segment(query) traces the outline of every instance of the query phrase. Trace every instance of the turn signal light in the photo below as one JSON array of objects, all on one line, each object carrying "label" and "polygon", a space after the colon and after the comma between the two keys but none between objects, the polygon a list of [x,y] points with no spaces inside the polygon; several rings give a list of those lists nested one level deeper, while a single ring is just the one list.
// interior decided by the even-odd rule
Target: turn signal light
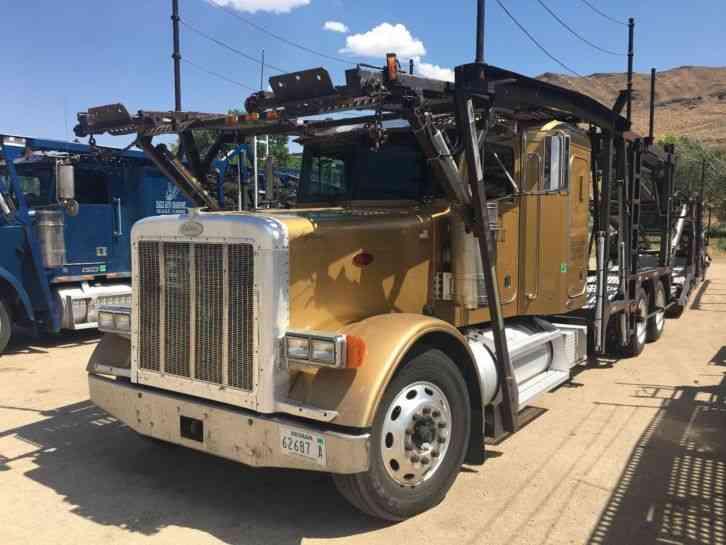
[{"label": "turn signal light", "polygon": [[347,340],[346,365],[347,368],[359,368],[363,365],[366,353],[366,345],[363,339],[359,337],[351,335],[347,335],[346,340]]}]

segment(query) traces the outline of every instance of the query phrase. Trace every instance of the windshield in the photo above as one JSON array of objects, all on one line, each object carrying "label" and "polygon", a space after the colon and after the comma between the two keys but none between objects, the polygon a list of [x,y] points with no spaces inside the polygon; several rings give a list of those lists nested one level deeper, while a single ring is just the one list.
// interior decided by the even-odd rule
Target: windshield
[{"label": "windshield", "polygon": [[432,193],[429,170],[420,152],[413,146],[389,144],[376,151],[366,146],[353,145],[345,146],[319,145],[307,145],[304,152],[298,201],[302,203],[319,202],[337,202],[343,200],[419,200]]},{"label": "windshield", "polygon": [[[33,165],[16,165],[16,169],[20,183],[20,188],[25,198],[27,205],[31,208],[50,204],[51,194],[50,196],[52,176],[51,169],[47,167],[40,167]],[[6,166],[1,166],[0,173],[1,187],[3,191],[7,191],[14,203],[16,207],[19,205],[17,197],[10,182],[10,177]]]}]

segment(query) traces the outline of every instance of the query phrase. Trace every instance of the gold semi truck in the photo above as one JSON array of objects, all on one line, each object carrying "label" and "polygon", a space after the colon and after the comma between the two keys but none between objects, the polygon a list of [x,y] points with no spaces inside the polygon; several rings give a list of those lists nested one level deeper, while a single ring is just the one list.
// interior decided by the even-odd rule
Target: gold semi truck
[{"label": "gold semi truck", "polygon": [[[402,73],[392,55],[382,71],[359,67],[346,72],[346,84],[334,87],[326,70],[316,69],[271,78],[271,91],[252,95],[242,116],[146,111],[131,116],[121,104],[96,108],[79,115],[78,135],[137,134],[137,144],[197,206],[183,215],[148,218],[133,227],[133,305],[105,308],[99,318],[106,332],[88,366],[91,400],[140,434],[255,466],[331,472],[340,491],[353,505],[374,516],[396,521],[419,513],[442,501],[464,462],[483,463],[485,438],[517,431],[523,408],[572,377],[572,368],[612,348],[635,356],[662,332],[666,308],[674,302],[669,250],[674,225],[671,200],[657,200],[649,233],[663,236],[661,245],[644,246],[637,232],[642,183],[662,189],[647,195],[672,193],[672,159],[629,131],[625,118],[585,96],[481,63],[457,67],[455,84]],[[296,208],[278,210],[222,211],[203,185],[216,147],[258,134],[296,135],[304,150]],[[181,133],[188,161],[183,163],[151,138],[163,133]],[[216,146],[205,156],[193,149],[196,130],[217,130]]]}]

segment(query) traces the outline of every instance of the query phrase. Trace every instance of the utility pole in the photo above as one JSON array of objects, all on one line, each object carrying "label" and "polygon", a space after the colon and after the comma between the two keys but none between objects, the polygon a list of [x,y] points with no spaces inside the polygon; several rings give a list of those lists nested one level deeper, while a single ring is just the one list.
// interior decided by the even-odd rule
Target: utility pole
[{"label": "utility pole", "polygon": [[628,61],[627,84],[627,105],[626,116],[628,123],[628,128],[630,129],[632,114],[632,102],[633,80],[634,56],[634,32],[635,22],[634,18],[629,18],[628,23],[629,34],[628,47]]},{"label": "utility pole", "polygon": [[180,46],[180,40],[179,23],[180,19],[179,12],[179,4],[178,0],[172,0],[172,17],[171,15],[173,31],[173,53],[172,57],[174,61],[174,82],[175,104],[175,111],[181,111],[182,107],[181,94],[181,69],[180,65],[181,61]]}]

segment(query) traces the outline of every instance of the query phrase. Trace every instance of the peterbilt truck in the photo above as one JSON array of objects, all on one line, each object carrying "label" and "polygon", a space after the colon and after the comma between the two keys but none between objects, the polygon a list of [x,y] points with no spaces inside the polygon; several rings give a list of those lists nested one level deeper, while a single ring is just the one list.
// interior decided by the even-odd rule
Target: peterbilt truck
[{"label": "peterbilt truck", "polygon": [[[271,90],[250,96],[244,116],[144,111],[132,116],[118,103],[80,113],[76,134],[134,134],[151,159],[199,205],[184,214],[146,219],[135,224],[132,235],[133,305],[103,308],[100,318],[107,332],[88,363],[91,401],[141,434],[254,466],[291,468],[332,473],[341,494],[363,512],[392,521],[410,517],[441,502],[463,463],[483,463],[485,439],[517,431],[523,410],[541,395],[570,380],[574,367],[611,350],[634,357],[662,331],[669,290],[667,258],[644,269],[633,256],[641,251],[630,208],[645,172],[640,170],[649,144],[630,132],[625,117],[583,95],[479,62],[458,67],[454,84],[403,74],[392,55],[383,71],[357,67],[346,72],[346,84],[335,87],[324,68],[271,77]],[[204,169],[184,166],[151,138],[183,129],[189,146],[197,129],[218,130],[218,142],[234,142],[259,133],[296,135],[304,148],[296,209],[244,212],[215,211],[215,203],[198,183]],[[672,183],[668,156],[652,183]],[[659,221],[666,239],[671,231],[670,214],[663,212]],[[321,119],[320,113],[350,111],[358,115]]]}]

